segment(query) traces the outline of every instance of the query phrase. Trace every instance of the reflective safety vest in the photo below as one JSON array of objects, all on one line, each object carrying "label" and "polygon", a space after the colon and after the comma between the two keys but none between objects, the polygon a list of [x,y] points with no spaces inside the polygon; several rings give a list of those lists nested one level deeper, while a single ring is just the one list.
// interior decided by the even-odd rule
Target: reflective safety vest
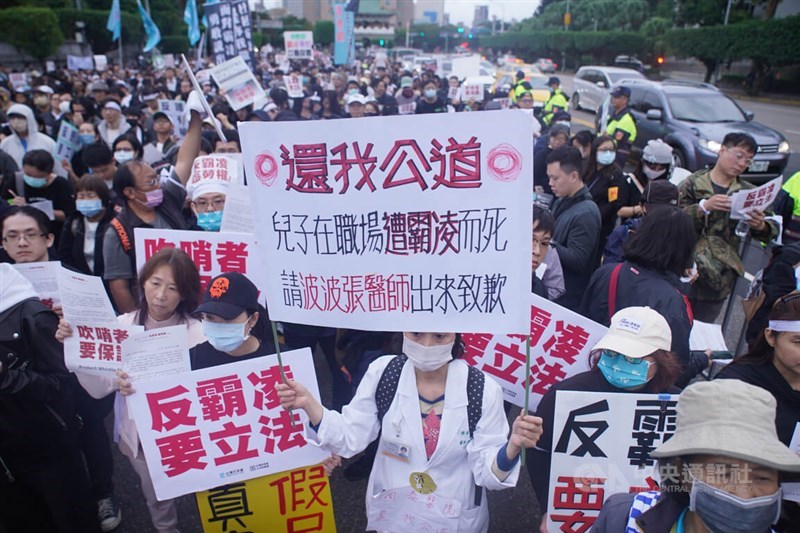
[{"label": "reflective safety vest", "polygon": [[511,100],[515,103],[519,97],[523,94],[530,91],[531,89],[525,87],[526,80],[522,79],[515,84],[510,94]]},{"label": "reflective safety vest", "polygon": [[568,105],[567,100],[561,89],[557,88],[551,92],[550,96],[543,106],[543,120],[545,125],[549,125],[554,114],[553,107],[558,107],[562,110],[566,110]]},{"label": "reflective safety vest", "polygon": [[[617,114],[612,116],[606,128],[606,134],[615,139],[618,143],[626,141],[630,143],[635,141],[637,134],[637,128],[633,117],[627,107]],[[623,134],[621,138],[617,137],[619,132]]]},{"label": "reflective safety vest", "polygon": [[784,236],[793,240],[800,240],[800,172],[797,172],[788,179],[782,188],[791,197],[794,202],[793,210],[791,220],[784,220]]}]

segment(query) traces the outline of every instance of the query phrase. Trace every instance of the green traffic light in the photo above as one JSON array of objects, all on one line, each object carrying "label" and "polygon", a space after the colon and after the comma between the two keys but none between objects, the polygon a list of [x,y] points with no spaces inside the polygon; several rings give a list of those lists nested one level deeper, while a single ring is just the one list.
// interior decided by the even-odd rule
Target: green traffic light
[{"label": "green traffic light", "polygon": [[380,39],[379,41],[379,45],[382,47],[383,47],[385,43],[384,39]]},{"label": "green traffic light", "polygon": [[469,35],[468,33],[468,38],[471,39],[473,38],[473,34],[471,32]]},{"label": "green traffic light", "polygon": [[464,33],[464,28],[460,27],[459,27],[457,31],[459,32],[457,33]]},{"label": "green traffic light", "polygon": [[420,32],[419,35],[420,37],[424,37],[425,35],[425,33],[424,32]]}]

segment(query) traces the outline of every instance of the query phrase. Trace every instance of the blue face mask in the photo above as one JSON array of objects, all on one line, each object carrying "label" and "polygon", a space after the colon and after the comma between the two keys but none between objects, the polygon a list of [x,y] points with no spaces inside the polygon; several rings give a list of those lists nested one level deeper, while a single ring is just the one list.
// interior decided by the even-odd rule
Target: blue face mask
[{"label": "blue face mask", "polygon": [[218,211],[208,212],[202,212],[197,214],[197,223],[204,231],[220,231],[221,226],[223,210]]},{"label": "blue face mask", "polygon": [[245,328],[248,322],[242,323],[223,323],[211,322],[206,320],[202,322],[204,335],[212,346],[219,351],[224,352],[230,352],[235,350],[241,346],[250,335],[245,333]]},{"label": "blue face mask", "polygon": [[76,209],[82,214],[86,217],[90,218],[95,216],[101,213],[104,210],[101,199],[87,199],[83,200],[76,200]]},{"label": "blue face mask", "polygon": [[44,188],[47,184],[47,178],[38,178],[29,176],[24,173],[23,178],[24,183],[33,188]]},{"label": "blue face mask", "polygon": [[95,135],[93,134],[79,134],[79,137],[81,144],[85,146],[91,144],[95,141]]},{"label": "blue face mask", "polygon": [[651,362],[640,359],[627,358],[623,356],[607,350],[603,350],[601,357],[598,361],[597,366],[607,381],[614,387],[625,389],[629,389],[644,386],[649,380],[647,376]]},{"label": "blue face mask", "polygon": [[617,154],[613,151],[598,151],[596,157],[598,163],[602,165],[611,165],[615,160]]}]

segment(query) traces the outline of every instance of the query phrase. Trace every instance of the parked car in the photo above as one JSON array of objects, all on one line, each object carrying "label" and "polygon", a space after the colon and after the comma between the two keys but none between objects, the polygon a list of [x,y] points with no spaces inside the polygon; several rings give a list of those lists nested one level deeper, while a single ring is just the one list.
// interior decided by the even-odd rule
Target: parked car
[{"label": "parked car", "polygon": [[[735,101],[709,84],[677,81],[654,82],[646,80],[628,80],[624,83],[631,91],[629,106],[637,124],[637,135],[634,147],[639,154],[649,140],[659,138],[672,146],[676,165],[693,171],[714,165],[724,137],[729,132],[743,132],[751,135],[759,146],[757,152],[743,178],[757,184],[761,184],[782,174],[788,162],[790,146],[781,133],[753,120],[753,113],[744,111]],[[598,129],[603,124],[603,117],[598,114],[597,121]],[[610,104],[604,101],[604,108]]]},{"label": "parked car", "polygon": [[644,63],[634,56],[620,55],[615,58],[614,62],[614,66],[624,68],[628,68],[643,73],[645,69]]},{"label": "parked car", "polygon": [[577,71],[574,78],[574,92],[571,98],[571,104],[574,110],[584,109],[596,112],[600,109],[601,104],[607,95],[609,87],[624,79],[645,79],[643,75],[638,71],[626,68],[599,66],[583,66]]},{"label": "parked car", "polygon": [[[547,86],[548,76],[538,73],[530,72],[525,78],[531,85],[532,89],[531,93],[534,100],[534,108],[541,108],[550,96],[550,88]],[[497,79],[494,85],[494,91],[496,92],[506,85],[513,87],[516,81],[515,75],[511,74],[506,74],[502,75],[498,74]]]},{"label": "parked car", "polygon": [[546,58],[539,58],[534,64],[541,72],[546,73],[554,73],[557,68],[557,64],[552,61],[552,59]]}]

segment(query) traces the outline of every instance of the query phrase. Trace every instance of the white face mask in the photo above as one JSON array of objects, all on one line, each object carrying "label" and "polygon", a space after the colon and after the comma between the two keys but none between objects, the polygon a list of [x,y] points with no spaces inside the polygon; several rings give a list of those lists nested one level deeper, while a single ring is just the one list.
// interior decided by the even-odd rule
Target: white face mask
[{"label": "white face mask", "polygon": [[646,177],[651,180],[654,180],[660,177],[666,173],[666,170],[655,170],[650,168],[646,165],[642,165],[642,170]]},{"label": "white face mask", "polygon": [[134,159],[134,155],[132,151],[123,150],[119,150],[114,152],[114,157],[118,164],[123,164],[133,159]]},{"label": "white face mask", "polygon": [[411,361],[415,368],[421,371],[428,372],[436,370],[449,362],[452,358],[452,353],[454,341],[447,344],[429,346],[425,346],[409,339],[403,335],[403,352]]}]

